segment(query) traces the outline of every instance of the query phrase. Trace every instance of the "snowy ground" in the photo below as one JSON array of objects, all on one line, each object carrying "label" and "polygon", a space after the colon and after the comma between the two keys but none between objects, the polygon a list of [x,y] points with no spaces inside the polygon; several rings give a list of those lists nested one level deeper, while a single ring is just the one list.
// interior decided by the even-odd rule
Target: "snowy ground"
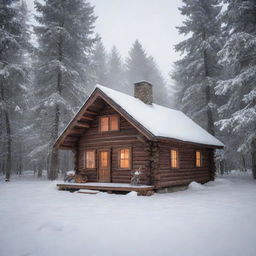
[{"label": "snowy ground", "polygon": [[102,193],[94,195],[79,194],[56,190],[55,182],[39,181],[33,178],[16,178],[10,183],[0,182],[0,256],[62,256],[69,255],[124,256],[128,255],[181,256],[226,256],[256,256],[256,182],[248,175],[229,175],[203,186],[194,183],[187,191],[165,194],[157,194],[151,197],[138,197],[133,194],[119,195]]}]

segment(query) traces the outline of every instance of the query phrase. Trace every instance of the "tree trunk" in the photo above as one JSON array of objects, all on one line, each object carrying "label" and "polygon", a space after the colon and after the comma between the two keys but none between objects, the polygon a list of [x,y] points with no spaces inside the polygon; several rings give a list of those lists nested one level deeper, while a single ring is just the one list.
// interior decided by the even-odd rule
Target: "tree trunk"
[{"label": "tree trunk", "polygon": [[5,106],[4,105],[3,114],[5,119],[5,123],[7,142],[7,154],[5,168],[4,173],[5,171],[5,180],[8,181],[10,180],[12,164],[12,157],[11,140],[11,132],[9,116],[7,109],[6,110],[7,105],[5,100],[4,89],[3,85],[1,85],[1,99]]},{"label": "tree trunk", "polygon": [[252,160],[252,168],[253,178],[256,179],[256,137],[255,137],[252,142],[251,148]]},{"label": "tree trunk", "polygon": [[[54,180],[57,178],[59,170],[59,154],[58,150],[53,148],[50,155],[50,164],[48,174],[48,179],[50,180]],[[52,133],[52,142],[56,141],[57,137],[58,137],[59,123],[59,107],[60,106],[56,105],[55,114],[54,127]]]},{"label": "tree trunk", "polygon": [[[212,96],[211,89],[209,85],[210,71],[209,73],[208,58],[207,52],[205,49],[203,53],[204,63],[204,69],[206,81],[205,82],[205,93],[207,108],[207,130],[210,134],[215,135],[214,125],[213,114],[210,105],[213,101]],[[206,34],[204,30],[203,35],[203,40],[206,40]]]},{"label": "tree trunk", "polygon": [[[57,178],[59,170],[59,154],[58,150],[53,148],[50,155],[50,164],[48,174],[48,179],[53,180]],[[52,132],[51,141],[53,142],[52,144],[57,140],[58,136],[60,117],[60,108],[58,104],[56,104],[54,126]],[[62,91],[62,72],[59,68],[57,75],[57,88],[56,88],[59,95],[61,95]],[[62,51],[63,45],[62,35],[60,35],[58,43],[58,58],[59,62],[62,62],[63,58],[63,53]],[[63,21],[60,25],[62,28],[64,25]]]},{"label": "tree trunk", "polygon": [[245,156],[244,154],[241,154],[242,166],[242,171],[245,172],[247,171],[246,165],[246,161]]},{"label": "tree trunk", "polygon": [[3,156],[1,160],[1,168],[0,173],[3,175],[5,175],[5,156]]},{"label": "tree trunk", "polygon": [[20,147],[19,153],[18,168],[18,175],[22,175],[23,167],[23,159],[22,148],[21,143],[19,143]]},{"label": "tree trunk", "polygon": [[10,180],[12,164],[11,162],[12,160],[11,141],[11,133],[9,117],[7,110],[4,110],[5,119],[6,123],[6,127],[7,143],[7,157],[5,173],[5,180],[8,181]]},{"label": "tree trunk", "polygon": [[223,159],[221,159],[219,165],[220,163],[220,174],[223,175],[224,175],[225,169],[225,164]]},{"label": "tree trunk", "polygon": [[38,166],[37,170],[38,169],[37,175],[39,179],[40,177],[41,179],[43,170],[42,164],[39,160]]}]

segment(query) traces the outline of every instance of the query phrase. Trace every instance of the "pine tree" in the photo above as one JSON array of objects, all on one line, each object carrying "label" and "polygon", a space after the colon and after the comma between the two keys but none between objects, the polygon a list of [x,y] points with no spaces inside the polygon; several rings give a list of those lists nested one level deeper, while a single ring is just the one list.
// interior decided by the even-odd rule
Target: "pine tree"
[{"label": "pine tree", "polygon": [[28,77],[28,72],[27,67],[24,62],[24,59],[31,46],[29,42],[29,35],[26,17],[25,5],[23,1],[13,0],[0,1],[0,82],[0,109],[2,122],[2,126],[5,130],[5,134],[2,134],[1,141],[5,143],[6,148],[2,149],[6,152],[5,171],[7,182],[10,178],[13,166],[12,167],[13,143],[17,143],[17,136],[18,126],[17,128],[18,123],[14,118],[18,115],[24,106],[24,94],[26,94],[26,85]]},{"label": "pine tree", "polygon": [[149,81],[150,77],[148,61],[148,58],[146,53],[142,46],[138,40],[136,40],[133,45],[129,52],[129,56],[126,62],[127,70],[127,78],[130,86],[134,83],[143,80]]},{"label": "pine tree", "polygon": [[227,99],[223,105],[218,109],[221,119],[217,123],[223,132],[233,135],[231,146],[243,155],[250,153],[252,160],[252,166],[254,178],[256,178],[256,97],[256,46],[256,6],[254,0],[225,0],[227,7],[223,15],[224,27],[224,35],[226,35],[226,42],[219,54],[221,63],[225,69],[226,75],[225,79],[219,82],[216,88],[216,94],[223,96]]},{"label": "pine tree", "polygon": [[107,74],[107,82],[108,86],[114,89],[121,90],[119,91],[124,91],[125,83],[125,73],[123,63],[120,55],[116,47],[114,45],[113,47],[108,58],[108,62],[107,67],[108,67]]},{"label": "pine tree", "polygon": [[101,40],[98,40],[94,47],[93,54],[91,60],[91,72],[94,84],[108,85],[107,84],[107,54],[104,46]]},{"label": "pine tree", "polygon": [[169,94],[169,90],[167,86],[166,82],[161,73],[159,68],[154,59],[152,56],[149,56],[148,59],[149,70],[151,70],[150,73],[150,81],[152,82],[153,86],[153,90],[154,102],[164,105],[169,106],[171,105],[171,97]]},{"label": "pine tree", "polygon": [[153,84],[153,92],[154,98],[154,102],[161,104],[165,102],[163,95],[166,95],[166,88],[164,80],[152,56],[148,56],[148,55],[138,40],[136,40],[129,52],[129,56],[126,62],[126,70],[128,85],[126,91],[132,95],[133,84],[136,82],[145,80]]},{"label": "pine tree", "polygon": [[220,34],[221,30],[220,20],[218,19],[221,9],[218,0],[183,0],[183,6],[180,8],[181,14],[185,16],[186,18],[182,26],[178,27],[179,32],[188,38],[175,46],[176,51],[178,51],[183,54],[183,58],[175,63],[176,65],[175,72],[173,73],[173,77],[179,87],[177,95],[180,97],[177,101],[179,102],[179,107],[187,114],[208,130],[211,134],[215,134],[214,127],[214,108],[215,102],[213,89],[216,83],[216,80],[219,74],[219,67],[217,63],[217,54],[221,46]]},{"label": "pine tree", "polygon": [[44,154],[49,153],[48,179],[56,179],[59,169],[59,155],[58,150],[51,148],[57,138],[61,128],[69,121],[75,112],[85,99],[88,94],[90,79],[88,76],[89,68],[89,57],[92,51],[92,47],[95,42],[95,38],[93,35],[93,25],[96,19],[93,12],[93,8],[87,1],[81,0],[46,0],[44,4],[38,1],[35,2],[36,11],[40,14],[35,18],[40,25],[35,27],[35,32],[38,39],[37,62],[36,66],[35,95],[38,100],[35,109],[37,116],[35,122],[42,129],[44,137],[40,140],[44,142],[35,150]]}]

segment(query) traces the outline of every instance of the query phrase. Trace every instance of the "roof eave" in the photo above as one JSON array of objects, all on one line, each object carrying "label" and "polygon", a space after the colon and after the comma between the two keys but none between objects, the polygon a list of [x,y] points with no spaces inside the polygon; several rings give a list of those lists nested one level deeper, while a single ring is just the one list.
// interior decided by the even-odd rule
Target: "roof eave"
[{"label": "roof eave", "polygon": [[177,143],[188,144],[195,145],[195,146],[211,148],[218,149],[222,149],[224,148],[224,144],[223,146],[219,145],[215,145],[200,143],[188,141],[179,140],[179,139],[172,138],[161,136],[156,136],[157,140],[161,141],[165,141],[172,142],[172,141]]},{"label": "roof eave", "polygon": [[63,149],[61,145],[61,143],[63,140],[66,134],[72,125],[74,125],[74,124],[77,119],[81,114],[84,111],[90,106],[88,105],[87,107],[88,102],[93,99],[96,95],[96,94],[99,89],[97,88],[94,89],[94,90],[87,99],[83,105],[79,110],[72,120],[70,122],[65,128],[59,136],[57,140],[55,142],[53,146],[53,148],[58,149]]}]

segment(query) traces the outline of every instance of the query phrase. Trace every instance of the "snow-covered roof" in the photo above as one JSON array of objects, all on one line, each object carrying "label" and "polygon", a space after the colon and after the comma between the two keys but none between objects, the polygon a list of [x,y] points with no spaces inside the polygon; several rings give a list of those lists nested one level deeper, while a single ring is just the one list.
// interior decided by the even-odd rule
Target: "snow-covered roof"
[{"label": "snow-covered roof", "polygon": [[149,105],[144,103],[140,100],[134,97],[118,91],[106,87],[101,85],[95,85],[99,89],[110,98],[131,116],[138,122],[155,136],[170,138],[179,140],[183,141],[222,147],[223,143],[209,133],[197,124],[182,112],[169,108],[155,104]]}]

